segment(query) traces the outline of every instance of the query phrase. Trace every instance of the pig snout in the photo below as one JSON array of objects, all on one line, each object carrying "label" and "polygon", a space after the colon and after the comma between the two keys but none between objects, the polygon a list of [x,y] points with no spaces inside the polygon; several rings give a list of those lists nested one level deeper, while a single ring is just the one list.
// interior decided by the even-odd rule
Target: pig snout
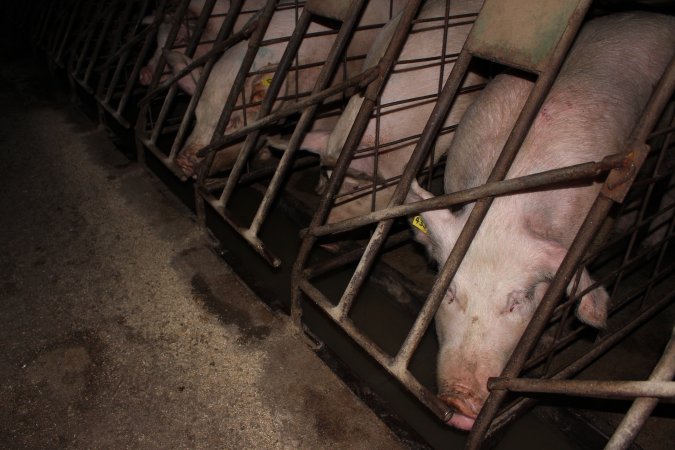
[{"label": "pig snout", "polygon": [[482,407],[487,397],[487,392],[483,389],[473,389],[458,383],[453,383],[444,388],[438,395],[439,399],[449,406],[455,412],[447,423],[450,425],[463,430],[471,430],[476,418]]}]

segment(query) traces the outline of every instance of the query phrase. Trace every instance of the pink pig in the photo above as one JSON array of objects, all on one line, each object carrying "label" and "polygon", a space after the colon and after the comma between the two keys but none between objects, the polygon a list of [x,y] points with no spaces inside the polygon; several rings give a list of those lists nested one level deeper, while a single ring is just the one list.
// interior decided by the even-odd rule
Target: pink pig
[{"label": "pink pig", "polygon": [[[553,277],[600,188],[600,183],[591,181],[587,184],[499,197],[495,199],[456,274],[436,316],[436,329],[440,345],[437,374],[439,397],[457,411],[449,424],[470,430],[488,395],[487,379],[500,374]],[[656,84],[675,54],[675,17],[636,12],[612,15],[589,21],[582,29],[549,94],[539,112],[507,176],[511,178],[600,159],[607,155],[620,152]],[[449,150],[445,176],[445,191],[449,193],[484,184],[533,85],[531,80],[507,72],[494,78],[464,115]],[[445,263],[474,205],[469,204],[457,211],[441,210],[422,213],[430,234],[416,232],[420,240],[430,247],[433,258],[441,265]],[[604,288],[599,287],[582,296],[577,308],[578,319],[601,329],[605,324],[609,298]],[[408,197],[408,202],[432,197],[415,183]],[[588,287],[594,282],[584,269],[578,292]]]}]

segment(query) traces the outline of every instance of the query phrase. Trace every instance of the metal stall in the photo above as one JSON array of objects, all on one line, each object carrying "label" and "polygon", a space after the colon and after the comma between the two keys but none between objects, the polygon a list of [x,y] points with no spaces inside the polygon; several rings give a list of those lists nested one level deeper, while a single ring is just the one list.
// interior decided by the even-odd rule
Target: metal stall
[{"label": "metal stall", "polygon": [[[382,11],[397,12],[402,5],[387,1],[383,2],[369,2],[360,22],[353,31],[345,28],[348,20],[358,20],[359,5],[353,4],[348,8],[353,17],[344,17],[343,25],[312,91],[294,93],[292,104],[272,112],[273,98],[269,92],[255,121],[222,137],[215,136],[211,144],[197,153],[201,156],[208,156],[198,179],[198,194],[273,267],[278,267],[282,262],[260,238],[259,234],[284,183],[293,167],[302,167],[304,160],[293,161],[296,152],[302,148],[321,154],[322,165],[329,166],[332,160],[331,141],[340,140],[339,130],[343,130],[355,111],[355,104],[348,105],[329,131],[316,132],[317,125],[312,121],[317,114],[325,121],[327,101],[356,89],[362,90],[378,79],[380,83],[396,71],[407,72],[410,80],[417,71],[429,70],[442,73],[449,70],[481,2],[464,2],[462,12],[449,11],[449,4],[442,2],[430,2],[439,6],[418,21],[413,20],[420,4],[413,2],[373,38],[367,41],[368,56],[361,70],[352,62],[362,61],[364,50],[358,47],[365,33],[381,23],[370,23],[388,19],[382,15]],[[244,173],[247,160],[259,144],[260,129],[277,123],[286,117],[302,112],[297,126],[288,132],[290,136],[284,146],[284,153],[268,185],[252,219],[241,220],[227,207],[238,184],[245,184],[260,177],[266,170]],[[397,159],[406,158],[406,152],[415,136],[406,135],[395,142],[377,138],[374,146],[359,150],[364,161],[373,160],[371,169],[359,171],[357,178],[374,183],[379,187],[368,192],[367,182],[349,191],[344,210],[362,209],[366,211],[377,204],[381,205],[387,194],[378,192],[392,185],[402,167],[386,167],[383,171],[378,162],[378,155],[392,150]],[[219,150],[245,137],[244,147],[227,178],[219,180],[209,174],[209,170]],[[381,106],[382,111],[378,117],[407,110],[413,104],[430,109],[438,93],[438,81],[435,85],[426,87],[424,94],[413,98],[409,95]],[[417,39],[418,48],[409,49],[407,60],[399,61],[392,72],[395,53],[384,54],[388,43],[396,33],[398,45],[403,45],[413,22],[412,40]],[[448,42],[457,49],[428,47],[423,41],[435,33],[441,37],[436,42]],[[347,47],[341,69],[337,69],[337,78],[333,75],[345,41],[351,37],[351,45]],[[307,14],[330,15],[316,4],[309,2]],[[296,28],[289,47],[301,44],[303,29]],[[286,75],[282,70],[283,62],[272,77],[282,83]],[[311,64],[302,64],[298,67],[290,66],[290,73],[310,68]],[[296,56],[288,48],[284,58],[289,61]],[[453,125],[448,125],[443,134],[451,133]],[[358,98],[352,96],[350,103],[359,102]],[[379,121],[374,132],[379,134]],[[203,217],[204,213],[198,209],[199,216]],[[306,37],[311,40],[311,31]]]},{"label": "metal stall", "polygon": [[168,14],[169,1],[140,0],[127,2],[114,25],[114,30],[110,33],[109,47],[105,61],[95,69],[98,73],[98,80],[95,92],[95,97],[99,105],[101,118],[105,118],[107,113],[123,127],[129,129],[136,120],[137,114],[137,104],[147,90],[142,85],[141,74],[149,60],[156,57],[151,52],[158,53],[158,29],[170,26],[164,22]]},{"label": "metal stall", "polygon": [[[383,367],[444,422],[451,419],[455,410],[438,399],[431,383],[422,383],[410,367],[454,276],[496,196],[557,186],[561,183],[605,177],[604,186],[558,270],[502,375],[507,381],[497,381],[470,434],[468,447],[478,447],[534,404],[531,398],[506,397],[512,379],[519,376],[541,380],[570,378],[596,360],[613,345],[673,302],[673,257],[669,242],[673,237],[672,165],[667,156],[672,149],[672,110],[661,119],[659,130],[653,130],[673,92],[673,63],[658,86],[623,153],[597,161],[521,177],[503,180],[558,72],[589,7],[590,1],[539,2],[534,12],[530,3],[513,0],[507,2],[487,1],[451,73],[386,209],[328,224],[342,185],[351,172],[368,119],[379,106],[377,80],[372,84],[336,162],[326,191],[303,241],[293,272],[293,317],[300,325],[303,302],[314,302]],[[402,205],[415,177],[423,169],[436,140],[472,60],[478,57],[533,74],[537,79],[486,184],[406,205]],[[393,350],[374,340],[364,323],[353,320],[353,312],[363,300],[362,292],[372,271],[384,261],[393,259],[406,237],[396,219],[426,211],[471,203],[476,203],[414,323]],[[577,300],[600,285],[606,286],[612,300],[606,328],[594,338],[589,328],[571,318]],[[360,248],[323,262],[316,256],[319,243],[340,240],[340,233],[350,232],[374,224],[369,237]],[[352,277],[337,296],[323,289],[321,278],[335,269],[348,270]],[[628,224],[589,250],[610,210]],[[578,289],[583,267],[592,267],[599,281],[590,286]],[[574,289],[564,301],[565,288],[576,278]],[[403,277],[415,278],[415,273],[403,273]],[[636,389],[632,397],[645,395]]]}]

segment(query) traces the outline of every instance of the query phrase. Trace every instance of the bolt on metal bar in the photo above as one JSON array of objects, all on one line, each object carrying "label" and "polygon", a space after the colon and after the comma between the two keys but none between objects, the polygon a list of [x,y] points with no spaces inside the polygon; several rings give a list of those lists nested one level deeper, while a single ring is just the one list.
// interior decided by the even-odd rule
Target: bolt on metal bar
[{"label": "bolt on metal bar", "polygon": [[[658,403],[658,399],[652,398],[640,398],[635,400],[633,404],[617,428],[605,447],[606,450],[622,450],[628,448],[639,432],[644,423]],[[650,377],[650,382],[655,383],[659,380],[672,380],[675,375],[675,328],[673,328],[673,332],[660,361],[657,364]],[[669,381],[668,384],[672,386],[675,382]]]},{"label": "bolt on metal bar", "polygon": [[[402,48],[407,37],[408,32],[420,6],[422,0],[412,0],[407,3],[394,33],[380,62],[381,75],[367,87],[364,97],[364,100],[358,112],[353,125],[346,139],[330,180],[313,217],[309,228],[313,228],[325,223],[329,213],[332,201],[339,190],[341,181],[345,176],[354,152],[358,145],[365,131],[375,105],[375,100],[384,86],[385,80]],[[317,238],[308,234],[302,242],[293,267],[291,315],[296,325],[300,326],[301,309],[300,304],[301,293],[297,283],[303,276],[302,272]]]},{"label": "bolt on metal bar", "polygon": [[626,157],[625,153],[605,157],[602,161],[584,163],[551,170],[535,174],[485,184],[477,187],[438,196],[418,202],[400,205],[377,211],[350,219],[317,227],[311,231],[313,235],[318,237],[343,232],[384,220],[405,216],[475,201],[485,197],[511,194],[530,189],[544,187],[563,182],[574,181],[595,177],[605,172],[622,166]]},{"label": "bolt on metal bar", "polygon": [[[528,356],[530,355],[571,279],[572,274],[584,256],[585,252],[600,229],[614,201],[622,201],[633,179],[627,175],[636,173],[642,160],[637,159],[638,168],[631,166],[610,172],[609,176],[569,249],[548,289],[504,369],[501,376],[515,378],[522,370]],[[675,89],[675,58],[674,58],[652,94],[642,116],[636,125],[628,142],[627,149],[644,150],[643,144]],[[497,391],[490,394],[475,422],[467,443],[467,448],[478,448],[490,425],[506,395],[506,391]],[[611,189],[609,185],[612,180],[623,180],[623,183],[618,182]]]},{"label": "bolt on metal bar", "polygon": [[[616,381],[594,380],[561,380],[518,378],[503,378],[499,377],[488,379],[488,390],[507,390],[512,392],[554,394],[609,399],[633,399],[637,397],[650,397],[668,401],[675,401],[675,382],[669,381]],[[672,369],[675,370],[675,364]]]}]

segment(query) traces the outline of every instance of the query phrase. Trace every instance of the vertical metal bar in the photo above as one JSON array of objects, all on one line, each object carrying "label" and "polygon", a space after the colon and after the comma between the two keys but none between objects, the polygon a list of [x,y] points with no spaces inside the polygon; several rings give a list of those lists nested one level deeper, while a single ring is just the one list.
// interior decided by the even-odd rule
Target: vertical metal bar
[{"label": "vertical metal bar", "polygon": [[[291,165],[295,154],[307,129],[313,120],[319,104],[309,107],[303,112],[297,124],[291,137],[287,148],[282,156],[277,169],[267,189],[250,227],[250,231],[256,236],[262,224],[266,219],[272,204]],[[356,26],[365,1],[361,0],[353,0],[350,5],[351,14],[341,27],[325,63],[319,75],[314,88],[312,94],[318,93],[327,87],[340,62],[340,57],[343,53]]]},{"label": "vertical metal bar", "polygon": [[[413,20],[421,4],[421,0],[410,0],[407,4],[386,51],[380,61],[380,76],[369,85],[364,95],[364,100],[348,135],[333,172],[310,225],[310,229],[323,224],[327,219],[333,199],[339,190],[341,182],[346,174],[350,162],[366,129],[375,105],[376,99],[384,85],[386,78],[403,46]],[[317,238],[308,233],[302,242],[293,267],[291,315],[295,323],[300,326],[301,313],[300,300],[302,294],[300,288],[299,281],[303,276],[303,269]]]},{"label": "vertical metal bar", "polygon": [[[149,91],[155,89],[159,83],[166,64],[166,60],[164,55],[164,51],[169,51],[174,43],[182,24],[183,17],[187,14],[187,9],[191,0],[182,0],[173,18],[174,23],[170,31],[156,66],[150,86],[148,88]],[[152,145],[155,145],[163,126],[165,120],[177,91],[178,87],[174,84],[168,91],[152,130],[149,140]],[[145,115],[150,108],[150,103],[147,103],[139,115],[140,122],[137,123],[137,132],[143,128],[146,120]]]},{"label": "vertical metal bar", "polygon": [[[655,398],[637,398],[631,407],[624,417],[605,447],[606,450],[622,450],[627,449],[634,440],[645,422],[653,410],[657,405],[659,400]],[[670,339],[662,356],[653,371],[649,379],[651,381],[671,381],[675,375],[675,326],[672,331]]]},{"label": "vertical metal bar", "polygon": [[104,12],[108,11],[110,4],[102,8],[97,15],[95,5],[96,2],[92,0],[90,3],[91,5],[91,23],[85,20],[85,24],[87,22],[88,29],[83,35],[83,41],[81,50],[74,69],[72,72],[72,77],[77,77],[83,65],[94,35],[96,30],[95,23],[99,22],[100,17]]}]

